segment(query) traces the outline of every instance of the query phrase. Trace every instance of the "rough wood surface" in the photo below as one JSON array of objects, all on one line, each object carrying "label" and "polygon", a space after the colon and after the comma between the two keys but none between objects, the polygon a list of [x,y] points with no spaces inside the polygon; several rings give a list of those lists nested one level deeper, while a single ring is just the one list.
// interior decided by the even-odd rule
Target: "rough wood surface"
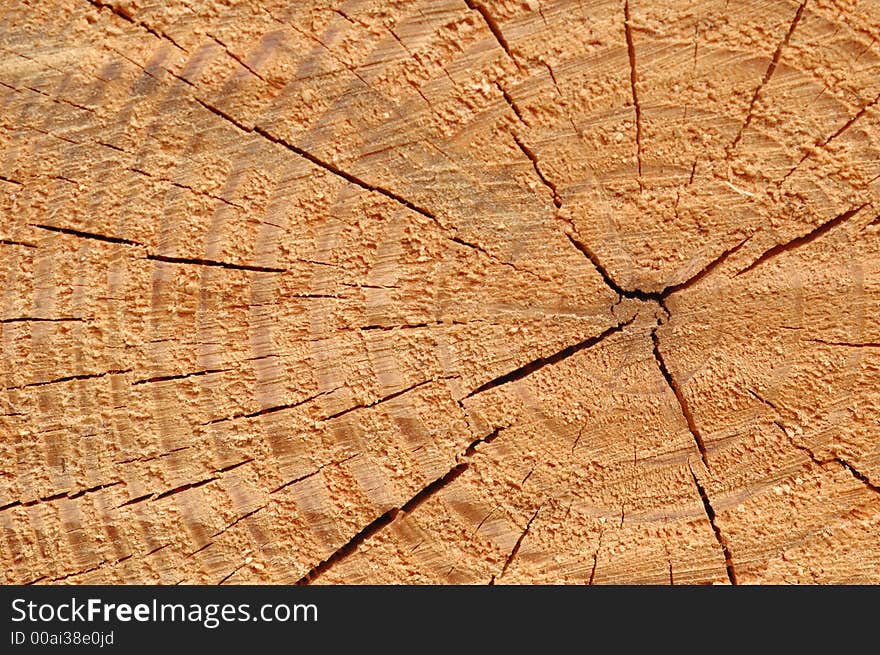
[{"label": "rough wood surface", "polygon": [[0,310],[0,580],[10,583],[663,583],[880,582],[880,4],[875,0],[736,1],[369,0],[289,2],[3,1],[0,5],[0,273],[4,282]]}]

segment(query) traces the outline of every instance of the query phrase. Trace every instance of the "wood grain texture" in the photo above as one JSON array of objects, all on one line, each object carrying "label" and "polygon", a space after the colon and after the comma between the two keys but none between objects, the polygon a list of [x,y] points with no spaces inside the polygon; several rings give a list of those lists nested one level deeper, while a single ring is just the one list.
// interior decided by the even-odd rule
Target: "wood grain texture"
[{"label": "wood grain texture", "polygon": [[58,0],[52,3],[0,1],[0,554],[0,581],[8,583],[879,583],[880,571],[880,6],[875,0],[662,0],[455,0],[259,2]]}]

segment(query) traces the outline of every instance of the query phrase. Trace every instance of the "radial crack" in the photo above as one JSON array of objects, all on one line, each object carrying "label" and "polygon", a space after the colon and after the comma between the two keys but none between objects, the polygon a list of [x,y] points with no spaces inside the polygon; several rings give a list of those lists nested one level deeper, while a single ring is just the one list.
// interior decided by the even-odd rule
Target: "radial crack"
[{"label": "radial crack", "polygon": [[810,243],[823,235],[832,229],[852,218],[868,205],[866,203],[858,207],[849,210],[820,225],[809,232],[784,243],[775,245],[762,254],[748,266],[736,273],[736,276],[742,275],[750,271],[776,256],[780,254]]},{"label": "radial crack", "polygon": [[588,583],[589,587],[594,584],[595,576],[597,569],[598,561],[598,557],[601,547],[602,539],[604,532],[600,530],[598,538],[597,545],[596,549],[593,555],[593,563]]},{"label": "radial crack", "polygon": [[[360,544],[386,527],[401,513],[411,513],[431,497],[459,477],[470,466],[467,460],[478,454],[477,448],[480,444],[493,442],[505,428],[497,427],[490,433],[471,442],[456,459],[458,463],[445,474],[423,488],[400,507],[390,509],[375,519],[359,531],[350,539],[327,558],[318,564],[299,580],[298,584],[308,584],[336,563],[354,552]],[[319,473],[323,466],[316,471],[299,478],[305,479]]]},{"label": "radial crack", "polygon": [[180,50],[188,54],[187,50],[180,46],[176,41],[163,31],[157,30],[144,22],[136,20],[128,10],[123,7],[120,3],[107,3],[96,0],[86,0],[98,9],[106,9],[115,15],[132,24],[142,28],[157,38],[167,40]]},{"label": "radial crack", "polygon": [[434,321],[430,323],[402,324],[388,325],[374,324],[362,326],[355,328],[361,331],[391,331],[415,329],[420,329],[434,326],[441,325],[442,321]]},{"label": "radial crack", "polygon": [[631,92],[634,108],[636,123],[636,138],[638,177],[638,183],[640,191],[643,191],[642,168],[642,130],[641,109],[638,97],[637,86],[636,57],[634,43],[632,35],[630,11],[629,6],[629,0],[625,0],[624,5],[624,29],[630,67],[630,74]]},{"label": "radial crack", "polygon": [[116,509],[127,506],[132,505],[146,501],[153,497],[153,493],[148,493],[130,499],[117,506]]},{"label": "radial crack", "polygon": [[434,382],[435,378],[431,378],[407,387],[387,395],[377,400],[370,403],[356,405],[339,411],[324,418],[323,421],[329,421],[357,410],[376,406],[401,396],[413,390]]},{"label": "radial crack", "polygon": [[0,238],[0,244],[4,245],[13,246],[19,246],[33,249],[37,248],[37,246],[28,242],[21,241],[12,239]]},{"label": "radial crack", "polygon": [[8,183],[21,186],[22,182],[18,180],[8,177],[4,175],[0,175],[0,180],[1,180]]},{"label": "radial crack", "polygon": [[[467,241],[458,236],[446,237],[446,238],[453,242],[477,251],[493,260],[498,262],[503,265],[511,268],[520,272],[524,272],[511,262],[504,261],[493,255],[480,245]],[[527,273],[540,279],[541,278],[531,271],[524,271]]]},{"label": "radial crack", "polygon": [[96,240],[111,243],[135,246],[145,246],[142,242],[129,239],[72,229],[43,224],[29,223],[28,225],[39,229],[68,235],[80,238]]},{"label": "radial crack", "polygon": [[620,332],[634,320],[634,318],[609,328],[599,334],[572,345],[545,357],[539,357],[503,375],[497,377],[481,385],[467,394],[464,398],[469,398],[493,388],[507,384],[525,378],[546,366],[556,364],[569,357],[581,351],[596,345],[613,334]]},{"label": "radial crack", "polygon": [[826,345],[857,348],[873,348],[880,347],[880,342],[856,342],[836,341],[832,341],[816,338],[812,338],[807,340],[809,341]]},{"label": "radial crack", "polygon": [[385,196],[439,224],[439,220],[433,213],[396,193],[383,187],[372,184],[358,177],[339,168],[333,164],[323,160],[311,153],[271,134],[259,126],[255,126],[252,131],[272,142],[282,146],[314,164],[341,178],[366,190],[375,192]]},{"label": "radial crack", "polygon": [[217,586],[222,585],[225,583],[240,570],[246,566],[248,562],[246,561],[237,566],[225,576],[217,582]]},{"label": "radial crack", "polygon": [[870,490],[876,493],[880,493],[880,486],[872,482],[869,477],[857,469],[846,460],[838,456],[836,456],[826,459],[819,458],[811,448],[796,441],[781,422],[775,422],[776,426],[780,429],[794,447],[806,453],[813,463],[823,467],[828,464],[836,463],[846,470],[852,476]]},{"label": "radial crack", "polygon": [[529,126],[529,123],[525,119],[519,108],[513,98],[509,94],[501,85],[500,83],[496,82],[497,87],[501,93],[503,98],[515,115],[524,125]]},{"label": "radial crack", "polygon": [[805,0],[798,8],[786,34],[783,39],[778,45],[774,53],[762,79],[755,90],[750,103],[746,117],[728,151],[729,152],[735,149],[741,140],[744,132],[749,126],[752,120],[754,108],[762,90],[772,77],[779,63],[783,50],[788,44],[802,16],[808,0]]},{"label": "radial crack", "polygon": [[101,378],[110,375],[121,375],[130,373],[133,369],[112,369],[107,371],[96,373],[79,374],[75,375],[65,376],[46,381],[36,382],[16,386],[6,387],[5,390],[15,390],[27,388],[38,387],[73,381],[87,380]]},{"label": "radial crack", "polygon": [[92,114],[96,113],[95,109],[87,107],[61,97],[57,97],[36,88],[29,86],[24,86],[31,92],[36,93],[58,104],[63,104],[86,112]]},{"label": "radial crack", "polygon": [[669,285],[659,292],[660,298],[664,299],[671,294],[690,287],[706,277],[738,251],[750,240],[753,235],[749,235],[733,246],[726,249],[697,272],[682,282],[677,284]]},{"label": "radial crack", "polygon": [[250,73],[265,83],[271,86],[278,86],[271,83],[267,80],[258,72],[250,66],[240,57],[230,50],[230,49],[227,45],[214,35],[210,33],[206,33],[206,35],[221,47],[229,57],[236,61],[241,66]]},{"label": "radial crack", "polygon": [[255,461],[255,458],[249,457],[241,461],[216,469],[215,473],[225,473],[236,469],[247,464]]},{"label": "radial crack", "polygon": [[237,203],[233,202],[209,192],[200,190],[188,185],[177,182],[167,178],[155,176],[148,172],[131,166],[128,170],[135,173],[156,179],[181,189],[187,190],[196,195],[210,198],[244,211],[245,207]]},{"label": "radial crack", "polygon": [[361,453],[356,453],[342,459],[329,461],[319,466],[314,470],[308,473],[304,474],[285,482],[271,491],[270,494],[274,494],[286,488],[311,478],[319,474],[326,468],[332,466],[337,466],[347,462],[359,456]]},{"label": "radial crack", "polygon": [[857,469],[847,461],[839,457],[835,457],[834,461],[838,463],[850,473],[855,478],[864,484],[869,489],[877,493],[880,493],[880,487],[872,482],[869,477]]},{"label": "radial crack", "polygon": [[230,416],[212,419],[201,425],[207,425],[225,422],[233,420],[252,418],[298,407],[314,400],[322,396],[330,394],[344,387],[343,384],[332,389],[315,394],[294,403],[287,403],[263,408],[254,412],[242,413],[238,413]]},{"label": "radial crack", "polygon": [[156,501],[178,494],[182,492],[201,487],[221,478],[217,476],[213,476],[202,480],[191,483],[187,483],[159,493],[148,493],[131,499],[117,506],[117,509],[123,507],[150,500]]},{"label": "radial crack", "polygon": [[598,257],[588,246],[570,233],[565,233],[568,239],[591,263],[602,278],[605,284],[620,296],[627,297],[637,297],[644,300],[653,299],[650,295],[639,290],[629,290],[625,289],[616,282],[601,262]]},{"label": "radial crack", "polygon": [[149,254],[145,257],[150,260],[169,263],[195,265],[213,267],[253,272],[276,273],[284,273],[288,269],[276,267],[269,267],[241,264],[198,258],[191,258],[153,254]]},{"label": "radial crack", "polygon": [[132,382],[132,385],[138,385],[183,379],[219,373],[228,372],[235,369],[225,368],[227,369],[207,369],[189,373],[158,376],[137,380]]},{"label": "radial crack", "polygon": [[531,161],[534,170],[537,176],[543,185],[548,188],[551,193],[553,203],[558,210],[562,205],[561,198],[556,185],[545,176],[540,167],[536,154],[521,140],[514,133],[513,138],[515,142],[524,155]]},{"label": "radial crack", "polygon": [[88,568],[65,574],[61,576],[49,579],[53,583],[61,582],[75,576],[86,574],[97,570],[108,564],[117,563],[108,559]]},{"label": "radial crack", "polygon": [[185,555],[185,558],[190,558],[212,546],[216,542],[210,541],[204,545],[189,553]]},{"label": "radial crack", "polygon": [[88,319],[79,317],[60,317],[56,318],[44,317],[14,317],[10,318],[6,318],[0,319],[0,324],[23,322],[84,322],[92,319]]},{"label": "radial crack", "polygon": [[[266,505],[262,505],[240,516],[224,527],[211,535],[212,538],[216,538],[236,525],[240,522],[252,516],[261,510],[265,509]],[[200,550],[206,548],[210,543],[199,549]],[[190,555],[194,555],[198,550],[190,554]]]},{"label": "radial crack", "polygon": [[494,430],[485,436],[476,439],[468,445],[462,457],[464,458],[468,458],[476,454],[478,446],[485,443],[487,444],[493,442],[505,428],[501,427],[496,427]]},{"label": "radial crack", "polygon": [[154,497],[156,501],[182,492],[201,487],[219,479],[220,478],[212,476],[210,478],[192,483],[188,483],[160,493]]},{"label": "radial crack", "polygon": [[400,507],[391,508],[368,524],[337,549],[328,557],[316,565],[297,582],[298,585],[308,585],[333,566],[347,557],[355,551],[360,544],[379,532],[388,525],[401,513],[405,514],[411,512],[435,494],[459,477],[468,467],[466,462],[455,466],[446,473],[423,488]]},{"label": "radial crack", "polygon": [[497,22],[484,4],[473,0],[464,0],[469,9],[479,13],[489,30],[492,34],[500,47],[521,71],[522,67],[517,59],[513,54],[511,50],[508,42],[504,36]]},{"label": "radial crack", "polygon": [[568,239],[591,263],[608,287],[620,296],[633,299],[659,302],[663,307],[665,299],[670,295],[687,288],[705,278],[745,245],[750,240],[752,235],[748,236],[733,246],[726,249],[693,275],[681,282],[665,286],[659,291],[647,291],[636,288],[625,288],[616,282],[594,252],[584,243],[570,233],[565,233]]},{"label": "radial crack", "polygon": [[87,494],[103,490],[114,486],[127,484],[122,480],[118,480],[111,482],[98,485],[71,493],[69,491],[67,495],[69,499],[75,499]]},{"label": "radial crack", "polygon": [[[270,133],[260,126],[248,127],[225,112],[213,106],[198,98],[192,98],[207,110],[245,132],[258,135],[270,142],[285,148],[328,172],[368,191],[378,193],[415,212],[431,220],[444,232],[446,237],[455,242],[478,250],[495,261],[518,270],[514,264],[502,260],[482,247],[465,241],[459,237],[454,229],[444,225],[434,213],[397,193],[382,186],[376,185],[350,173],[285,140]],[[454,236],[448,236],[448,232],[453,232]],[[530,271],[526,272],[536,275]]]},{"label": "radial crack", "polygon": [[32,500],[16,500],[8,503],[0,507],[0,511],[18,507],[29,507],[40,504],[65,499],[71,500],[112,487],[127,484],[122,480],[117,480],[112,482],[101,484],[88,488],[80,489],[76,491],[68,491],[60,492],[45,496]]},{"label": "radial crack", "polygon": [[529,532],[533,523],[537,517],[540,511],[542,506],[539,506],[532,515],[526,524],[522,532],[514,545],[502,567],[501,571],[497,576],[499,579],[504,576],[509,567],[518,554],[522,544]]},{"label": "radial crack", "polygon": [[779,414],[779,409],[777,405],[764,397],[754,390],[748,387],[747,392],[760,402],[770,408],[776,413]]},{"label": "radial crack", "polygon": [[660,371],[677,400],[690,432],[699,451],[703,462],[708,470],[709,465],[706,447],[684,393],[677,381],[668,368],[660,349],[660,340],[657,332],[658,328],[654,328],[651,333],[653,345],[653,353]]},{"label": "radial crack", "polygon": [[[845,132],[872,108],[880,102],[880,93],[876,98],[862,107],[857,113],[845,122],[842,126],[823,141],[818,147],[819,150],[824,150],[833,140],[837,138]],[[797,163],[783,177],[780,181],[780,184],[785,181],[808,159],[815,153],[816,149],[808,149]]]},{"label": "radial crack", "polygon": [[162,458],[168,457],[178,452],[192,448],[191,444],[186,446],[178,447],[156,455],[145,457],[143,456],[130,458],[122,460],[116,460],[115,463],[120,464],[128,464],[134,462],[144,462],[151,461]]},{"label": "radial crack", "polygon": [[693,470],[690,470],[694,484],[696,487],[707,517],[713,531],[715,538],[721,549],[724,557],[727,576],[732,585],[738,585],[737,577],[731,553],[727,541],[720,528],[716,523],[716,515],[708,496]]}]

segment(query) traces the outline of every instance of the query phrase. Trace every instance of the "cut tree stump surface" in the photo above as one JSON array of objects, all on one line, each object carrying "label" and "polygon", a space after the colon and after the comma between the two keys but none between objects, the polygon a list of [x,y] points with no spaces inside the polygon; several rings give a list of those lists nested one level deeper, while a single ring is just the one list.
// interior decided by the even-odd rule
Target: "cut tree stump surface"
[{"label": "cut tree stump surface", "polygon": [[0,581],[8,583],[880,583],[880,4],[875,0],[738,1],[702,0],[232,2],[4,1],[0,5],[0,273],[4,279],[0,310]]}]

